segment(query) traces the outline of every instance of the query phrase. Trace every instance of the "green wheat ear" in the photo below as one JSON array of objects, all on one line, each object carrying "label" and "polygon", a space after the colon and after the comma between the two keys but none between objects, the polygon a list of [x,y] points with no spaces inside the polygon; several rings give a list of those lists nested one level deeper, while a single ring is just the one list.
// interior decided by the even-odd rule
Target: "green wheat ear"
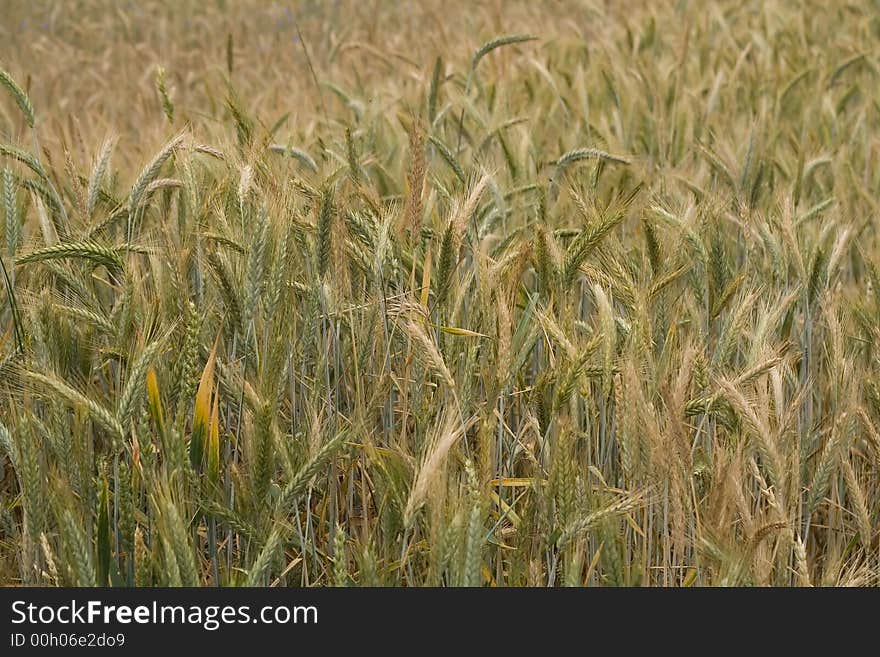
[{"label": "green wheat ear", "polygon": [[9,73],[0,68],[0,85],[6,88],[18,106],[24,116],[26,123],[30,128],[34,128],[35,124],[35,114],[33,106],[28,96],[14,80]]},{"label": "green wheat ear", "polygon": [[160,66],[157,70],[156,77],[156,87],[161,99],[163,111],[165,115],[170,123],[174,123],[174,114],[175,110],[174,105],[171,100],[166,86],[165,73],[165,68]]},{"label": "green wheat ear", "polygon": [[496,49],[504,46],[538,40],[538,36],[525,34],[515,34],[500,37],[485,43],[474,53],[471,62],[471,69],[475,70],[481,59],[491,52]]}]

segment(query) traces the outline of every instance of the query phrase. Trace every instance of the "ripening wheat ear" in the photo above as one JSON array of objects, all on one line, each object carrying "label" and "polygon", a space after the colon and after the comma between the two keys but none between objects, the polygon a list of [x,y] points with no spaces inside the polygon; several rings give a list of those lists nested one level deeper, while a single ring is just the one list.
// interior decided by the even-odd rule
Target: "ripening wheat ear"
[{"label": "ripening wheat ear", "polygon": [[334,190],[333,186],[326,186],[322,193],[318,217],[316,240],[316,258],[318,277],[323,279],[327,273],[330,266],[331,243],[334,238],[332,230],[334,211]]},{"label": "ripening wheat ear", "polygon": [[565,288],[569,288],[573,283],[581,266],[585,260],[597,247],[602,240],[617,226],[622,222],[625,216],[622,211],[613,211],[610,215],[600,217],[580,232],[570,246],[560,273],[561,282]]},{"label": "ripening wheat ear", "polygon": [[317,474],[343,446],[348,435],[346,432],[341,432],[324,444],[314,456],[299,469],[284,488],[278,498],[277,513],[286,515],[289,511],[291,506],[306,489]]},{"label": "ripening wheat ear", "polygon": [[143,350],[133,362],[128,373],[128,378],[121,394],[117,412],[117,417],[121,426],[125,427],[131,422],[141,395],[149,366],[160,351],[171,333],[170,330],[159,335],[146,345]]},{"label": "ripening wheat ear", "polygon": [[475,471],[471,462],[468,459],[464,465],[468,480],[468,498],[469,505],[465,538],[464,559],[462,570],[461,586],[478,587],[482,581],[482,551],[485,538],[485,532],[483,524],[483,498]]},{"label": "ripening wheat ear", "polygon": [[108,136],[103,142],[95,158],[91,174],[89,178],[87,197],[87,204],[86,208],[88,217],[92,216],[95,210],[101,191],[101,186],[108,169],[113,148],[116,141],[114,137]]},{"label": "ripening wheat ear", "polygon": [[454,391],[455,387],[454,379],[438,347],[422,325],[409,318],[405,323],[404,328],[411,339],[417,351],[422,357],[427,366],[439,377],[450,391]]},{"label": "ripening wheat ear", "polygon": [[412,526],[415,514],[421,506],[425,503],[429,489],[443,467],[449,452],[458,440],[463,437],[469,425],[473,423],[476,418],[471,418],[467,423],[462,424],[457,412],[450,407],[437,425],[431,446],[427,452],[419,469],[411,489],[404,511],[404,525],[408,527]]},{"label": "ripening wheat ear", "polygon": [[21,374],[33,382],[41,385],[40,391],[44,393],[53,392],[59,395],[70,403],[86,409],[92,418],[100,427],[108,432],[114,440],[122,441],[125,431],[114,414],[101,404],[75,389],[54,375],[46,375],[36,372],[25,370]]},{"label": "ripening wheat ear", "polygon": [[423,129],[417,121],[413,121],[412,127],[409,133],[409,142],[410,164],[406,182],[409,190],[403,215],[402,228],[407,235],[411,244],[417,244],[420,237],[424,211],[423,200],[426,170],[426,156]]},{"label": "ripening wheat ear", "polygon": [[[499,37],[484,43],[480,48],[476,50],[472,58],[465,85],[465,96],[469,95],[472,78],[475,74],[478,65],[483,58],[493,51],[504,46],[527,42],[537,40],[537,36],[526,34],[513,34]],[[459,120],[458,133],[458,140],[456,148],[457,153],[461,148],[461,141],[463,133],[463,123],[465,110],[463,107],[461,113]]]},{"label": "ripening wheat ear", "polygon": [[603,507],[583,514],[567,525],[555,543],[561,548],[567,546],[573,538],[590,529],[602,520],[631,512],[645,504],[645,493],[641,491],[634,494],[625,495]]},{"label": "ripening wheat ear", "polygon": [[144,194],[150,184],[156,179],[164,164],[183,143],[186,136],[186,132],[180,132],[168,142],[163,147],[144,168],[136,180],[129,195],[128,210],[128,222],[126,235],[127,243],[131,244],[133,235],[134,224],[143,200]]},{"label": "ripening wheat ear", "polygon": [[246,586],[265,586],[267,575],[276,557],[278,550],[283,544],[285,533],[283,526],[279,524],[274,527],[257,557],[253,565],[248,573]]},{"label": "ripening wheat ear", "polygon": [[451,223],[454,233],[459,241],[462,235],[465,231],[468,223],[472,218],[485,191],[490,184],[492,179],[488,174],[483,174],[469,190],[467,196],[464,201],[459,204],[451,219]]},{"label": "ripening wheat ear", "polygon": [[169,491],[160,489],[152,500],[165,549],[165,561],[170,573],[174,575],[171,585],[186,586],[196,586],[201,580],[186,525],[177,504],[173,500]]}]

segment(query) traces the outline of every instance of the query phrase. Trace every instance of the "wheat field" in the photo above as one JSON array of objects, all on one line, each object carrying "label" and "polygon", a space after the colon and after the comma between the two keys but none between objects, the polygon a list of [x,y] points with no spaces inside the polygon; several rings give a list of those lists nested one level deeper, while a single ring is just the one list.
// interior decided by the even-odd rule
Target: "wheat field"
[{"label": "wheat field", "polygon": [[582,2],[337,2],[7,2],[0,39],[0,584],[56,586],[868,586],[879,583],[880,551],[880,13],[870,0]]}]

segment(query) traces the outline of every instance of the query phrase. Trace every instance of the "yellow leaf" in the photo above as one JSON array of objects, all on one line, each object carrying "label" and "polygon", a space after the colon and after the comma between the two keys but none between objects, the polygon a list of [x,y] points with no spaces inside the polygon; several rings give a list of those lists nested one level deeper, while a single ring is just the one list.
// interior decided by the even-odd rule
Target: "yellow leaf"
[{"label": "yellow leaf", "polygon": [[220,464],[219,408],[219,389],[214,396],[213,405],[209,430],[208,443],[208,476],[211,482],[216,484],[219,480]]},{"label": "yellow leaf", "polygon": [[624,518],[630,526],[637,534],[643,538],[645,538],[645,534],[644,532],[635,521],[630,514],[624,514]]},{"label": "yellow leaf", "polygon": [[587,569],[584,579],[584,581],[588,581],[593,573],[597,566],[603,549],[604,543],[601,543],[597,549]]},{"label": "yellow leaf", "polygon": [[509,518],[513,527],[518,528],[522,521],[521,519],[511,506],[504,502],[495,491],[490,491],[489,494],[491,500],[498,505],[503,515]]},{"label": "yellow leaf", "polygon": [[195,402],[192,431],[189,448],[191,463],[196,471],[200,471],[203,457],[205,442],[208,433],[209,417],[211,410],[211,399],[214,382],[214,375],[216,356],[219,344],[219,334],[218,334],[200,379]]},{"label": "yellow leaf", "polygon": [[438,329],[442,332],[454,335],[466,337],[481,337],[488,338],[488,335],[462,328],[454,327],[450,327],[439,325],[431,324],[431,326]]},{"label": "yellow leaf", "polygon": [[483,564],[481,569],[483,578],[488,584],[489,587],[496,587],[497,584],[491,572],[487,566]]},{"label": "yellow leaf", "polygon": [[161,403],[160,393],[155,372],[152,366],[150,366],[147,373],[146,379],[146,383],[148,398],[148,406],[154,422],[160,434],[164,440],[165,434],[164,414]]},{"label": "yellow leaf", "polygon": [[423,269],[421,296],[420,301],[422,306],[427,308],[429,299],[429,295],[431,278],[432,254],[432,250],[428,249],[426,257],[424,262]]},{"label": "yellow leaf", "polygon": [[531,478],[519,478],[506,477],[498,479],[494,479],[490,481],[490,485],[494,487],[500,486],[505,487],[528,487],[534,485],[535,480]]}]

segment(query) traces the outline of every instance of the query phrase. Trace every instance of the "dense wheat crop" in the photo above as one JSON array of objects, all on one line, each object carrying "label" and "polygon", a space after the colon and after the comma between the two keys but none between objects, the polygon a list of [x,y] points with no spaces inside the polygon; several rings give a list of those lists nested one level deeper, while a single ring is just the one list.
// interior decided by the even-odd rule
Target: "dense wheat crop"
[{"label": "dense wheat crop", "polygon": [[99,2],[37,3],[9,0],[0,30],[0,583],[58,585],[871,585],[880,573],[880,204],[880,14],[874,1],[841,1],[464,3]]}]

